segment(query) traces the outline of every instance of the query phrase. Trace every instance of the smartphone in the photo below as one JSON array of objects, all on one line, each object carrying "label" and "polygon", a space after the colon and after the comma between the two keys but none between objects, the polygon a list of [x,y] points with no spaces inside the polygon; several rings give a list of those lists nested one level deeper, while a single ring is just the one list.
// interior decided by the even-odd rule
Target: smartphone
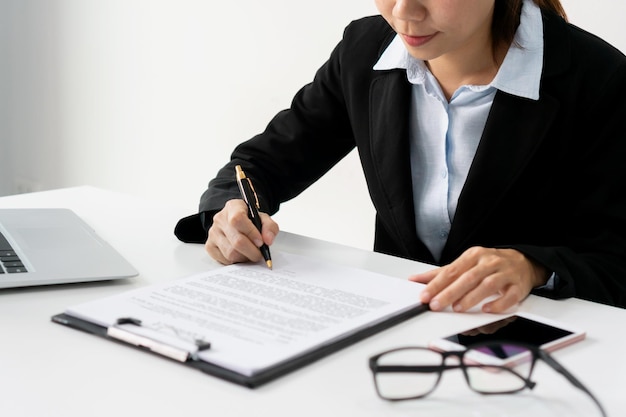
[{"label": "smartphone", "polygon": [[[498,320],[439,339],[434,340],[429,344],[432,348],[443,351],[458,350],[463,350],[469,345],[494,341],[500,341],[519,342],[532,345],[550,352],[585,338],[585,332],[542,317],[525,313],[518,313]],[[473,350],[470,360],[487,365],[514,366],[522,360],[523,353],[512,346],[503,345],[504,349],[500,349],[496,352],[486,349],[479,352]]]}]

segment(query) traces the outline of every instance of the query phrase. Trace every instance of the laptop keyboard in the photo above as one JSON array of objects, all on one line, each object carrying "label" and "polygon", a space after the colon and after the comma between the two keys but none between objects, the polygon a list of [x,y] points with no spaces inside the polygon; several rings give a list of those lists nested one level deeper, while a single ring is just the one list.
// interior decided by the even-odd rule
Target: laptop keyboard
[{"label": "laptop keyboard", "polygon": [[19,257],[5,237],[4,237],[0,231],[0,274],[9,273],[9,274],[18,273],[23,273],[27,272],[27,271]]}]

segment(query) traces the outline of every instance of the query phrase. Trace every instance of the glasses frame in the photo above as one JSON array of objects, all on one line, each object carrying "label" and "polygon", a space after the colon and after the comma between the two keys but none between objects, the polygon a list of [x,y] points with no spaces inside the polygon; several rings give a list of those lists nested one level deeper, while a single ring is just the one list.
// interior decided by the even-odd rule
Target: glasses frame
[{"label": "glasses frame", "polygon": [[[530,344],[500,340],[474,344],[467,346],[465,350],[451,351],[443,351],[421,346],[409,346],[391,349],[380,353],[369,358],[369,367],[373,374],[375,388],[378,396],[387,401],[400,401],[424,398],[433,392],[437,387],[445,370],[461,369],[468,387],[472,390],[482,395],[492,395],[511,394],[522,391],[527,388],[532,390],[537,384],[531,379],[537,360],[540,359],[565,378],[574,386],[588,395],[598,407],[602,416],[606,417],[606,412],[597,398],[572,374],[546,351]],[[391,398],[383,396],[380,391],[376,377],[380,373],[438,373],[437,377],[431,389],[423,394],[404,398]],[[531,353],[528,376],[522,376],[512,367],[503,365],[481,364],[474,361],[465,364],[464,357],[468,351],[495,345],[511,345],[523,348]],[[498,368],[514,374],[520,378],[525,383],[520,388],[512,390],[495,392],[478,390],[471,385],[467,368]],[[422,349],[440,354],[442,359],[440,365],[379,365],[378,360],[386,354],[408,349]],[[457,358],[459,363],[447,364],[448,358]]]}]

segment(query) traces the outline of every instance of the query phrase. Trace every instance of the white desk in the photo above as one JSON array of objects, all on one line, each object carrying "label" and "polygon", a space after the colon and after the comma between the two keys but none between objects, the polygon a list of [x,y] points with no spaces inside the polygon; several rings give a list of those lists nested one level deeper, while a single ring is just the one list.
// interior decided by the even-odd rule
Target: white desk
[{"label": "white desk", "polygon": [[[138,277],[115,283],[97,283],[0,291],[0,417],[139,416],[382,416],[575,416],[587,417],[600,415],[591,400],[544,364],[540,364],[534,377],[538,384],[534,391],[502,396],[480,396],[467,388],[460,372],[445,373],[437,390],[426,399],[388,404],[376,397],[367,363],[368,357],[385,349],[410,344],[425,344],[429,339],[494,319],[483,314],[426,313],[365,340],[255,390],[240,387],[156,356],[52,323],[50,317],[71,305],[153,283],[183,276],[217,266],[205,253],[202,246],[181,244],[173,235],[173,227],[179,218],[190,213],[195,207],[168,207],[89,187],[68,189],[0,198],[0,207],[69,207],[77,212],[126,257],[142,273]],[[555,357],[590,388],[604,404],[609,416],[623,416],[626,409],[626,358],[624,354],[626,311],[575,299],[559,302],[531,296],[522,304],[521,309],[575,325],[588,331],[586,340],[556,352]],[[282,232],[272,250],[302,253],[403,278],[428,266],[382,255]]]}]

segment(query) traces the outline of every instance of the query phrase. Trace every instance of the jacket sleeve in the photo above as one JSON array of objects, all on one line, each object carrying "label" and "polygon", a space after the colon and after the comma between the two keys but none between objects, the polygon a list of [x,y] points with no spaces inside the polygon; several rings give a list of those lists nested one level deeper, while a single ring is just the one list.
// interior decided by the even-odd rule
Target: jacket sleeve
[{"label": "jacket sleeve", "polygon": [[175,229],[176,236],[184,242],[204,242],[211,224],[213,215],[219,211],[229,199],[239,198],[233,167],[240,165],[253,182],[260,200],[261,210],[271,215],[277,212],[281,203],[294,198],[328,171],[355,147],[351,122],[347,107],[343,74],[345,65],[354,66],[351,60],[345,59],[346,51],[354,54],[354,32],[367,33],[364,29],[371,21],[378,28],[385,28],[379,19],[369,18],[360,23],[358,31],[352,30],[350,24],[344,33],[344,37],[331,54],[327,62],[317,71],[313,81],[297,92],[289,108],[278,113],[267,126],[264,132],[237,146],[232,154],[231,159],[217,174],[201,197],[199,213],[180,220]]},{"label": "jacket sleeve", "polygon": [[537,290],[539,294],[554,298],[575,297],[622,307],[626,307],[626,165],[624,161],[626,154],[626,76],[626,60],[622,59],[613,66],[613,75],[604,85],[595,85],[597,99],[583,104],[588,108],[585,123],[588,128],[581,136],[583,140],[578,140],[563,151],[577,168],[563,189],[562,198],[548,203],[557,206],[564,220],[561,232],[568,239],[558,246],[511,245],[546,266],[559,276],[553,291]]}]

